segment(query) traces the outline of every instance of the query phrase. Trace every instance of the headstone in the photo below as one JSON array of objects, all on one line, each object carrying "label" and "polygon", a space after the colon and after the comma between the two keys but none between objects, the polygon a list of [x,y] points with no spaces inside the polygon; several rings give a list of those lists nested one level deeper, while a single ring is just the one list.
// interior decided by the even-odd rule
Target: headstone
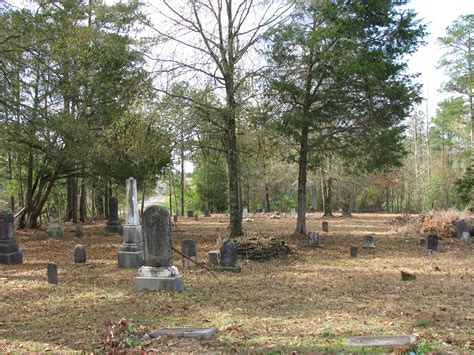
[{"label": "headstone", "polygon": [[329,223],[327,221],[323,221],[322,224],[322,229],[324,232],[328,232],[329,228]]},{"label": "headstone", "polygon": [[174,223],[176,224],[178,221],[178,216],[176,215],[174,215],[173,218]]},{"label": "headstone", "polygon": [[472,238],[471,237],[470,232],[463,232],[461,239],[463,241],[467,243],[471,243],[472,242]]},{"label": "headstone", "polygon": [[382,347],[398,346],[408,344],[414,344],[416,341],[416,335],[382,335],[378,336],[349,336],[346,346],[358,346],[367,347],[384,346]]},{"label": "headstone", "polygon": [[199,220],[198,215],[197,213],[195,216],[194,214],[194,221],[198,222],[197,221]]},{"label": "headstone", "polygon": [[310,205],[309,210],[309,212],[316,212],[316,208],[312,205]]},{"label": "headstone", "polygon": [[204,339],[208,339],[218,332],[218,328],[163,328],[146,334],[143,340],[148,339],[158,338],[162,336],[181,337],[187,338]]},{"label": "headstone", "polygon": [[342,217],[352,217],[351,211],[349,203],[343,203],[341,210]]},{"label": "headstone", "polygon": [[468,222],[464,219],[458,219],[455,223],[456,233],[456,237],[458,238],[462,238],[463,233],[466,232],[469,234],[470,234],[470,227]]},{"label": "headstone", "polygon": [[139,223],[136,181],[134,178],[130,177],[126,182],[126,222],[123,228],[123,242],[118,253],[118,266],[121,268],[140,268],[143,264],[143,252],[142,231],[142,227]]},{"label": "headstone", "polygon": [[211,217],[211,213],[209,209],[207,208],[205,208],[203,212],[204,213],[204,217]]},{"label": "headstone", "polygon": [[248,209],[246,208],[244,208],[242,214],[242,218],[247,218],[248,216]]},{"label": "headstone", "polygon": [[218,250],[208,251],[208,262],[210,266],[217,266],[219,265],[220,255]]},{"label": "headstone", "polygon": [[363,237],[363,248],[368,249],[373,249],[375,248],[374,241],[374,237],[371,235],[367,235]]},{"label": "headstone", "polygon": [[12,212],[5,212],[1,211],[0,214],[0,264],[21,264],[23,260],[22,257],[22,249],[19,247],[14,238],[14,218]]},{"label": "headstone", "polygon": [[318,232],[314,231],[312,232],[310,232],[308,238],[308,247],[317,248],[318,248],[322,246],[319,244],[319,237]]},{"label": "headstone", "polygon": [[427,245],[427,249],[432,249],[430,250],[437,251],[438,249],[438,236],[434,234],[430,234],[428,237]]},{"label": "headstone", "polygon": [[118,212],[118,201],[116,197],[110,197],[108,202],[109,208],[109,219],[107,222],[105,229],[106,234],[122,234],[123,232],[123,228],[119,219]]},{"label": "headstone", "polygon": [[357,257],[357,253],[358,249],[357,246],[351,246],[350,251],[350,256],[353,257]]},{"label": "headstone", "polygon": [[59,213],[55,206],[51,206],[50,208],[49,206],[48,212],[49,222],[47,230],[47,234],[52,237],[64,237],[64,234],[59,221]]},{"label": "headstone", "polygon": [[188,210],[187,212],[187,216],[188,218],[192,218],[194,215],[193,211],[192,210]]},{"label": "headstone", "polygon": [[222,245],[219,252],[220,257],[219,260],[219,265],[214,270],[221,271],[235,272],[237,273],[241,271],[241,267],[236,266],[237,256],[237,249],[234,241],[228,238]]},{"label": "headstone", "polygon": [[56,263],[52,262],[48,262],[47,267],[47,273],[48,283],[53,284],[57,284],[58,282],[58,267]]},{"label": "headstone", "polygon": [[86,251],[83,245],[76,245],[74,248],[74,263],[85,263],[86,261]]},{"label": "headstone", "polygon": [[427,257],[428,255],[429,257],[434,255],[434,250],[432,249],[427,249],[426,253]]},{"label": "headstone", "polygon": [[[187,257],[182,257],[183,267],[186,268],[191,268],[196,266],[197,258],[197,248],[196,241],[191,239],[185,239],[187,240],[182,240],[181,244],[182,248],[182,254]],[[193,259],[194,263],[191,261]]]},{"label": "headstone", "polygon": [[425,246],[426,244],[426,238],[422,237],[420,237],[419,244],[420,242],[420,246]]},{"label": "headstone", "polygon": [[414,280],[416,279],[416,275],[412,272],[405,271],[401,271],[401,274],[402,280],[407,281]]},{"label": "headstone", "polygon": [[75,236],[78,237],[83,237],[83,235],[82,224],[80,223],[76,223],[75,226]]},{"label": "headstone", "polygon": [[144,266],[139,269],[138,275],[135,279],[135,290],[138,291],[146,289],[155,291],[168,290],[180,292],[184,289],[183,279],[178,270],[173,264],[172,255],[171,222],[170,216],[167,210],[159,206],[154,205],[147,208],[143,215]]},{"label": "headstone", "polygon": [[295,209],[292,209],[290,212],[290,218],[294,218],[293,219],[297,218],[297,213]]}]

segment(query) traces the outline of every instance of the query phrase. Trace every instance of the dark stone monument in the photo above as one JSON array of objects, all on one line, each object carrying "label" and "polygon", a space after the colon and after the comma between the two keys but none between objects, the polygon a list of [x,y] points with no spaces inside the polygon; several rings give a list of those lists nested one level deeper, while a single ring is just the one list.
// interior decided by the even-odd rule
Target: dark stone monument
[{"label": "dark stone monument", "polygon": [[47,267],[47,273],[48,283],[53,284],[57,284],[58,282],[58,267],[56,263],[52,262],[48,262]]},{"label": "dark stone monument", "polygon": [[322,229],[324,232],[328,232],[329,228],[329,223],[327,221],[323,221],[322,224]]},{"label": "dark stone monument", "polygon": [[314,248],[318,248],[322,246],[319,243],[319,237],[318,232],[314,231],[312,232],[310,232],[308,236],[308,247]]},{"label": "dark stone monument", "polygon": [[[182,248],[182,254],[188,258],[183,257],[182,260],[184,269],[185,268],[191,268],[196,266],[197,258],[197,245],[195,240],[189,239],[185,239],[187,240],[182,240],[181,244]],[[191,261],[193,259],[194,263]]]},{"label": "dark stone monument", "polygon": [[12,212],[5,212],[1,211],[0,214],[0,264],[21,264],[23,260],[22,257],[22,251],[19,247],[14,238],[14,218]]},{"label": "dark stone monument", "polygon": [[228,238],[222,245],[219,252],[220,257],[219,258],[219,265],[214,270],[220,271],[224,271],[233,272],[237,273],[241,271],[241,267],[236,266],[237,256],[237,251],[236,246],[234,241]]},{"label": "dark stone monument", "polygon": [[64,234],[59,221],[60,218],[58,210],[54,206],[50,206],[48,210],[49,224],[48,222],[47,234],[52,237],[64,237]]},{"label": "dark stone monument", "polygon": [[131,177],[126,180],[126,222],[123,228],[123,242],[118,253],[118,266],[121,268],[140,268],[143,264],[143,254],[142,231],[142,227],[139,222],[136,181],[134,178]]},{"label": "dark stone monument", "polygon": [[192,210],[188,210],[187,213],[187,217],[189,218],[193,218],[194,214]]},{"label": "dark stone monument", "polygon": [[435,234],[431,234],[428,236],[427,245],[427,249],[432,249],[430,250],[437,251],[438,249],[438,236]]},{"label": "dark stone monument", "polygon": [[138,291],[146,289],[155,291],[168,290],[180,292],[184,289],[183,279],[178,270],[173,264],[172,255],[171,224],[171,219],[167,210],[159,206],[150,206],[145,211],[143,215],[143,230],[144,264],[139,270],[138,275],[135,279],[135,290]]},{"label": "dark stone monument", "polygon": [[455,222],[456,232],[456,237],[461,239],[464,232],[470,233],[470,227],[468,222],[464,219],[459,219]]},{"label": "dark stone monument", "polygon": [[363,248],[366,249],[375,249],[374,241],[374,237],[371,235],[367,235],[363,237]]},{"label": "dark stone monument", "polygon": [[123,228],[119,219],[118,212],[118,201],[116,197],[110,197],[108,202],[109,206],[109,219],[107,222],[105,229],[106,234],[122,234],[123,230]]},{"label": "dark stone monument", "polygon": [[208,251],[208,262],[210,266],[217,266],[219,265],[220,255],[218,250]]},{"label": "dark stone monument", "polygon": [[86,261],[86,251],[83,245],[79,245],[79,244],[74,247],[74,263],[85,263]]},{"label": "dark stone monument", "polygon": [[78,237],[83,237],[83,235],[82,224],[80,223],[76,223],[75,226],[75,236]]},{"label": "dark stone monument", "polygon": [[357,253],[358,249],[357,246],[351,246],[350,251],[350,256],[353,257],[357,257]]}]

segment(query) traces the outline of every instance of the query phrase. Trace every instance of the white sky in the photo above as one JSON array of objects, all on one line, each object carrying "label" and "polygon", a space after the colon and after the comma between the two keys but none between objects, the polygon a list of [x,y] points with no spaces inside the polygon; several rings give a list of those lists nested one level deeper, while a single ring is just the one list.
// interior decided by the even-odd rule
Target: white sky
[{"label": "white sky", "polygon": [[[439,0],[409,0],[407,7],[414,9],[424,21],[428,25],[427,29],[430,34],[426,39],[427,45],[423,46],[411,57],[409,62],[410,72],[414,73],[417,72],[421,74],[417,81],[423,84],[423,97],[428,100],[428,114],[431,118],[435,113],[437,105],[446,95],[439,92],[441,86],[447,79],[442,70],[436,68],[443,51],[442,47],[437,44],[437,38],[445,35],[447,27],[451,25],[456,18],[461,15],[465,15],[474,13],[474,0],[451,0],[447,1]],[[426,101],[421,107],[426,114]]]}]

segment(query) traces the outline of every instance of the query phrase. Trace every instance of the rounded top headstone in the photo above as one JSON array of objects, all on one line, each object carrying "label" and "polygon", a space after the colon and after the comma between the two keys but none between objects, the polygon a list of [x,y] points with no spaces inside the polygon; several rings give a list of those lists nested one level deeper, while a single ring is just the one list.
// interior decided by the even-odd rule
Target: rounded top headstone
[{"label": "rounded top headstone", "polygon": [[143,229],[144,256],[144,266],[161,267],[172,266],[172,255],[171,232],[171,221],[169,213],[165,208],[155,205],[146,208],[143,215],[142,227]]}]

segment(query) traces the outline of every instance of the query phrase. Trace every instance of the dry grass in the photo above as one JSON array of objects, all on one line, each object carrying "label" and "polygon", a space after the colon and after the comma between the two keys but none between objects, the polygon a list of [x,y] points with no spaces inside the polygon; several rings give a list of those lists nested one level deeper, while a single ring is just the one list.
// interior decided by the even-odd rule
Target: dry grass
[{"label": "dry grass", "polygon": [[[353,218],[329,218],[330,230],[320,235],[324,249],[306,249],[304,240],[291,236],[296,220],[284,217],[278,220],[252,215],[256,222],[243,224],[247,231],[285,239],[295,252],[288,257],[263,263],[241,260],[244,265],[242,274],[212,274],[200,269],[184,270],[185,291],[179,294],[144,292],[133,292],[133,280],[137,270],[118,269],[116,259],[121,237],[103,235],[103,225],[84,227],[85,238],[74,238],[72,225],[65,227],[66,238],[60,240],[47,238],[44,232],[17,232],[16,237],[24,252],[24,265],[0,265],[0,277],[7,279],[0,286],[0,348],[4,351],[97,351],[101,349],[107,327],[123,317],[142,331],[163,327],[219,327],[220,333],[209,341],[184,341],[166,338],[144,344],[144,348],[166,352],[171,351],[355,351],[343,345],[347,335],[363,335],[413,333],[419,337],[416,350],[469,351],[474,345],[474,248],[454,239],[441,239],[439,252],[433,257],[426,257],[416,234],[407,238],[386,223],[396,215],[354,214]],[[182,239],[193,238],[198,241],[199,259],[205,261],[208,250],[215,249],[217,236],[226,232],[225,216],[180,221],[173,237],[178,248]],[[358,258],[349,258],[350,245],[362,246],[362,236],[369,233],[375,236],[376,250],[372,252],[360,249]],[[51,286],[46,280],[46,265],[48,261],[58,262],[60,272],[60,284]],[[73,264],[73,249],[76,244],[84,244],[87,251],[88,265],[78,266]],[[309,230],[322,230],[320,214],[310,214]],[[400,270],[411,270],[418,276],[415,281],[401,282]],[[181,263],[177,254],[174,263],[179,267]]]}]

